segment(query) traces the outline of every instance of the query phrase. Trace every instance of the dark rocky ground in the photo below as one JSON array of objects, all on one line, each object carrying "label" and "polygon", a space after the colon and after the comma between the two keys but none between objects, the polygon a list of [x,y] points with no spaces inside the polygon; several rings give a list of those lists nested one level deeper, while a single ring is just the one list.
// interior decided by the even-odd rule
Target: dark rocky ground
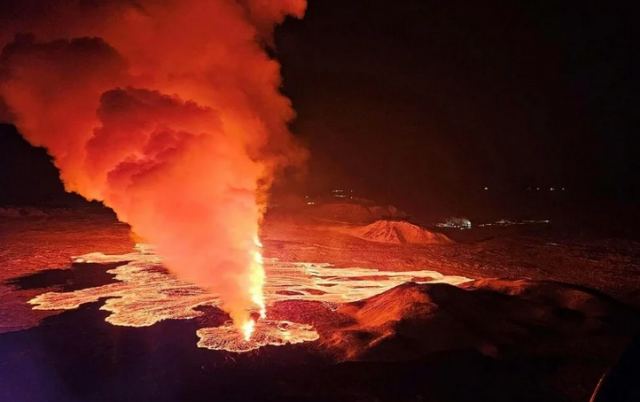
[{"label": "dark rocky ground", "polygon": [[297,321],[313,321],[322,338],[311,344],[265,348],[241,355],[196,348],[195,329],[221,321],[222,312],[210,307],[204,317],[192,320],[168,320],[146,328],[116,327],[104,321],[107,312],[99,310],[100,302],[88,304],[68,312],[32,311],[25,301],[48,290],[72,290],[112,282],[106,266],[69,265],[70,256],[95,251],[122,253],[132,246],[127,227],[101,212],[57,211],[35,216],[5,218],[0,221],[1,254],[0,329],[0,400],[15,401],[213,400],[246,401],[586,401],[602,374],[613,365],[640,327],[637,309],[640,305],[639,245],[635,240],[603,236],[576,236],[555,226],[503,228],[465,233],[448,233],[457,242],[449,245],[401,245],[373,244],[335,229],[350,223],[277,216],[267,220],[263,235],[266,255],[290,261],[328,262],[341,266],[375,267],[398,270],[422,268],[479,279],[461,289],[446,285],[404,285],[368,300],[341,306],[335,311],[317,303],[284,302],[274,308],[274,314]]}]

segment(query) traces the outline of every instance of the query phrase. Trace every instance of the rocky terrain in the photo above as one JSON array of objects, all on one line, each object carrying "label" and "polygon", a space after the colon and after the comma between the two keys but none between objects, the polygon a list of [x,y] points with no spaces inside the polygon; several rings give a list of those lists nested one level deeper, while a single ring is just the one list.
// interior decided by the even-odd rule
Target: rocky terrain
[{"label": "rocky terrain", "polygon": [[[269,317],[279,330],[266,344],[275,345],[240,354],[217,350],[228,317],[204,296],[175,282],[157,267],[131,273],[123,268],[134,245],[127,228],[102,211],[47,210],[6,213],[0,221],[1,253],[0,340],[0,400],[122,400],[131,376],[138,378],[131,395],[159,400],[207,400],[214,396],[229,400],[531,401],[586,401],[604,372],[615,363],[640,328],[639,244],[632,240],[573,236],[553,226],[493,227],[462,235],[456,231],[442,233],[402,220],[376,217],[355,221],[331,219],[313,214],[268,214],[261,236],[273,284]],[[97,251],[118,257],[94,262],[81,259],[72,264],[72,257]],[[292,345],[281,340],[300,325],[306,341]],[[174,304],[159,303],[167,292],[179,296]]]}]

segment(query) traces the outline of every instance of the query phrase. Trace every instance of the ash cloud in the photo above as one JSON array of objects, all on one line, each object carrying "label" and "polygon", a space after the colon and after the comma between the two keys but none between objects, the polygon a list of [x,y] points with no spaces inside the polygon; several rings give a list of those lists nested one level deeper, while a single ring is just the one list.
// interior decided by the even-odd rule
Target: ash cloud
[{"label": "ash cloud", "polygon": [[175,275],[221,295],[223,306],[239,324],[249,318],[249,309],[259,307],[256,298],[264,279],[256,241],[269,187],[280,168],[303,162],[306,152],[295,143],[286,125],[295,116],[289,100],[280,93],[280,65],[266,54],[262,45],[269,42],[274,26],[288,16],[302,17],[306,3],[300,0],[266,1],[158,1],[26,2],[0,9],[2,25],[0,29],[0,97],[6,105],[5,111],[30,143],[46,147],[58,167],[66,189],[107,204],[146,241],[155,245],[165,264]]}]

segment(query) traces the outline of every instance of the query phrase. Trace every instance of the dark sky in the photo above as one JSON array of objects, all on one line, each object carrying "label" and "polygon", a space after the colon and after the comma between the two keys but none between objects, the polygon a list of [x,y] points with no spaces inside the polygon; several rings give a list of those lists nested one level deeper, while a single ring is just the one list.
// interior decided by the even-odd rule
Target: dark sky
[{"label": "dark sky", "polygon": [[[299,116],[291,128],[311,149],[310,169],[302,191],[323,191],[335,187],[353,187],[360,193],[415,209],[425,204],[449,203],[453,200],[471,200],[487,185],[492,193],[506,197],[523,192],[527,186],[565,186],[570,192],[596,200],[603,198],[628,200],[637,197],[637,153],[631,142],[637,86],[632,64],[634,14],[620,1],[439,1],[421,0],[379,1],[309,0],[307,15],[302,21],[289,20],[276,31],[276,56],[283,64],[284,90],[292,99]],[[15,167],[34,155],[22,157],[25,147],[9,140],[12,130],[5,125],[0,136],[3,162],[0,177],[5,192],[18,181],[46,181],[52,175],[45,169],[40,177],[37,169],[27,177],[15,177]],[[44,189],[59,187],[44,183]]]},{"label": "dark sky", "polygon": [[433,200],[459,198],[487,186],[493,191],[508,193],[521,191],[528,186],[566,186],[569,190],[596,197],[629,197],[634,189],[635,159],[631,145],[631,120],[637,84],[632,78],[631,53],[635,45],[631,31],[633,13],[623,3],[578,1],[432,1],[426,0],[378,1],[311,0],[304,21],[289,21],[277,31],[278,58],[282,61],[286,93],[292,98],[299,115],[293,129],[308,143],[312,153],[308,186],[312,190],[347,185],[374,196],[415,205]]}]

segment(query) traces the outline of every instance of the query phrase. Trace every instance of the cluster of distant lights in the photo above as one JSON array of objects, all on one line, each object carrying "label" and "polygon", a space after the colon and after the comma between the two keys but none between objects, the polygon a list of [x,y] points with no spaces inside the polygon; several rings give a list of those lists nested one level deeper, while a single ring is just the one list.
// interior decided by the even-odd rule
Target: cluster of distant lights
[{"label": "cluster of distant lights", "polygon": [[[345,190],[347,189],[334,189],[330,191],[333,198],[344,199],[353,199],[353,189]],[[317,203],[310,195],[305,195],[305,204],[309,206],[313,206]],[[550,186],[552,187],[548,187],[548,192],[562,191],[562,192],[566,191],[566,187],[563,186],[559,187]],[[539,186],[537,187],[527,187],[526,190],[529,191],[535,190],[536,191],[544,191],[547,189]],[[482,189],[485,191],[489,191],[490,190],[489,186],[484,186]]]},{"label": "cluster of distant lights", "polygon": [[[516,220],[500,219],[494,222],[476,224],[475,226],[479,227],[500,226],[526,225],[543,224],[549,224],[552,222],[548,219],[541,219],[535,220],[531,219],[523,220]],[[454,217],[450,217],[445,222],[435,223],[436,227],[452,229],[467,230],[472,229],[473,226],[470,220],[466,218]]]},{"label": "cluster of distant lights", "polygon": [[[563,187],[553,187],[553,186],[548,188],[548,191],[552,192],[557,191],[566,191],[566,187],[562,186]],[[536,191],[545,191],[545,188],[539,187],[527,187],[526,190],[529,191],[535,190]],[[484,186],[483,189],[485,191],[489,191],[489,187],[488,186]]]},{"label": "cluster of distant lights", "polygon": [[[349,199],[354,200],[354,189],[333,189],[330,194],[332,198],[345,199]],[[316,205],[316,201],[309,195],[305,195],[305,204],[311,206]]]}]

